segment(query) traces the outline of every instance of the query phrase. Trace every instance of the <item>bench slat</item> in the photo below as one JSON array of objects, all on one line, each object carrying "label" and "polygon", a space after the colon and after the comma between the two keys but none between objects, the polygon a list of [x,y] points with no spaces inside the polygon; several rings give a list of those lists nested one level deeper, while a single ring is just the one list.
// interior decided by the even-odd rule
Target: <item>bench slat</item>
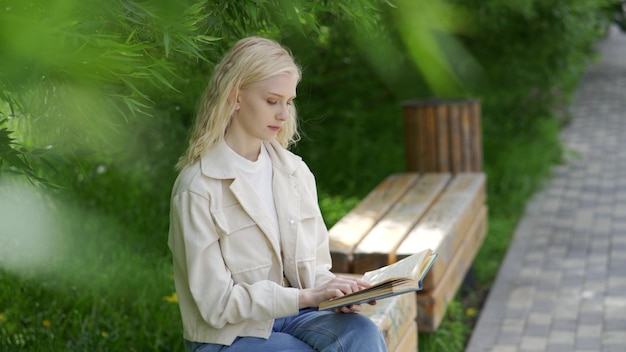
[{"label": "bench slat", "polygon": [[470,103],[468,107],[469,113],[470,126],[471,144],[471,151],[470,155],[472,156],[472,165],[470,170],[474,171],[483,169],[482,136],[481,109],[481,105],[476,103]]},{"label": "bench slat", "polygon": [[435,136],[437,135],[436,130],[436,107],[426,107],[421,119],[419,119],[420,136],[419,140],[422,147],[420,157],[423,162],[424,169],[419,170],[417,171],[432,170],[436,170],[437,166],[437,155],[436,151],[437,149]]},{"label": "bench slat", "polygon": [[480,173],[466,173],[457,175],[434,205],[429,209],[427,213],[411,231],[397,249],[397,259],[399,260],[407,256],[425,249],[430,248],[439,254],[437,259],[424,281],[424,290],[431,289],[441,280],[454,255],[458,250],[461,243],[467,236],[472,223],[476,218],[481,209],[481,205],[485,203],[485,175]]},{"label": "bench slat", "polygon": [[330,246],[334,272],[353,272],[351,263],[354,249],[357,245],[370,230],[398,199],[403,196],[407,189],[415,183],[418,178],[418,174],[412,173],[408,174],[404,173],[391,175],[384,180],[369,193],[364,199],[329,230],[329,234]]},{"label": "bench slat", "polygon": [[462,243],[460,248],[455,254],[442,278],[434,290],[417,292],[416,296],[418,308],[418,328],[420,332],[432,332],[436,330],[440,324],[445,314],[448,303],[453,299],[473,261],[473,259],[480,248],[487,232],[487,207],[483,205],[478,215],[472,224],[468,233]]},{"label": "bench slat", "polygon": [[354,251],[353,266],[354,273],[363,273],[387,265],[396,261],[396,249],[402,242],[409,231],[420,219],[445,188],[452,176],[445,173],[428,173],[419,178],[414,186],[409,189],[406,193],[372,229],[358,245]]},{"label": "bench slat", "polygon": [[450,139],[450,160],[452,172],[460,172],[465,170],[463,166],[464,156],[463,134],[461,132],[462,130],[460,121],[461,119],[461,104],[450,104],[448,120],[449,125],[448,127]]},{"label": "bench slat", "polygon": [[432,169],[426,169],[429,171],[437,170],[437,172],[452,172],[450,160],[450,140],[449,123],[447,117],[448,114],[446,106],[441,105],[436,107],[435,118],[435,122],[436,126],[435,131],[436,135],[434,135],[437,153],[436,154],[437,161],[436,168]]}]

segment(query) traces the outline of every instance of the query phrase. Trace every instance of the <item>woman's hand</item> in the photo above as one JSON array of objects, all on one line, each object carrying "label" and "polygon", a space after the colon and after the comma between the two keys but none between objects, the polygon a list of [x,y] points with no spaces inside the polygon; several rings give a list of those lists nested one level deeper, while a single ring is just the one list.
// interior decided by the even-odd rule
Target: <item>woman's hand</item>
[{"label": "woman's hand", "polygon": [[[339,308],[335,308],[332,310],[336,313],[346,313],[359,312],[361,309],[361,304],[353,304],[353,305],[341,307]],[[376,305],[376,301],[371,301],[367,304],[374,306],[372,305]]]},{"label": "woman's hand", "polygon": [[[300,308],[311,307],[317,307],[322,302],[334,298],[341,297],[348,294],[359,291],[363,289],[371,286],[368,282],[358,278],[337,276],[324,285],[317,287],[305,289],[301,289],[299,293],[299,304]],[[340,312],[347,313],[360,311],[362,305],[358,304],[334,309],[335,312]],[[374,305],[376,301],[368,303]]]}]

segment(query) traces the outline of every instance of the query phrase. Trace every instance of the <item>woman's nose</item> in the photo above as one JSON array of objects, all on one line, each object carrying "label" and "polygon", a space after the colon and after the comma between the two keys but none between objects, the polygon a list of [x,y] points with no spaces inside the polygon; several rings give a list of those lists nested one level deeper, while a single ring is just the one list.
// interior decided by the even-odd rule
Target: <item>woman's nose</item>
[{"label": "woman's nose", "polygon": [[277,119],[284,121],[288,119],[289,113],[288,106],[284,106],[279,112],[277,115]]}]

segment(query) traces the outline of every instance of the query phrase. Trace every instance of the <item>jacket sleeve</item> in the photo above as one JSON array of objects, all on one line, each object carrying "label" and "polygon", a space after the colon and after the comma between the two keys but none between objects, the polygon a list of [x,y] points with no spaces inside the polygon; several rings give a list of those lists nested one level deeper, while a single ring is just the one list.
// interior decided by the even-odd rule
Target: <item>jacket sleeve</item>
[{"label": "jacket sleeve", "polygon": [[173,254],[176,285],[180,305],[185,305],[188,310],[196,309],[198,314],[210,325],[219,329],[226,325],[251,320],[259,321],[297,314],[298,310],[298,290],[293,288],[286,288],[268,280],[263,280],[250,284],[235,284],[222,256],[218,232],[209,212],[209,199],[202,195],[189,191],[184,191],[173,196],[171,201],[169,243]]}]

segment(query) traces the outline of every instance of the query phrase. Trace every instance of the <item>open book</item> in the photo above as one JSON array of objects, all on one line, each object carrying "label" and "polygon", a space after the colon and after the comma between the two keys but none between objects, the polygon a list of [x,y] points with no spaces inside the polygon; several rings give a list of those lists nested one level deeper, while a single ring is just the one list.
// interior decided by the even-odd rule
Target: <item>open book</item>
[{"label": "open book", "polygon": [[319,306],[319,310],[330,309],[357,304],[365,303],[409,292],[418,291],[423,288],[422,281],[432,266],[438,254],[428,249],[423,251],[409,256],[397,262],[372,271],[367,272],[363,275],[363,279],[373,285],[360,291],[322,302]]}]

